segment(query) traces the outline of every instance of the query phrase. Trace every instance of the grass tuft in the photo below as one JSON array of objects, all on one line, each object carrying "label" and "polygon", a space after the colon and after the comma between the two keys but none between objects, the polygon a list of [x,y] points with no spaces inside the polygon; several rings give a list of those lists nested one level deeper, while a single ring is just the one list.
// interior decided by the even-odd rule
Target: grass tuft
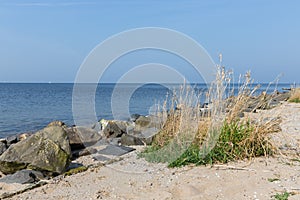
[{"label": "grass tuft", "polygon": [[290,193],[286,192],[279,194],[275,194],[274,197],[275,200],[288,200],[288,198],[290,195]]},{"label": "grass tuft", "polygon": [[291,94],[291,98],[290,96],[289,102],[300,103],[300,88],[296,88],[292,89]]},{"label": "grass tuft", "polygon": [[255,131],[253,126],[248,122],[244,123],[239,121],[235,121],[237,122],[225,123],[223,126],[217,142],[213,149],[207,154],[203,156],[203,151],[199,145],[194,144],[176,160],[169,164],[170,167],[177,167],[193,163],[197,165],[202,165],[220,163],[226,163],[230,161],[254,157],[259,156],[264,156],[272,154],[272,146],[269,142],[267,138],[260,135]]},{"label": "grass tuft", "polygon": [[[269,118],[257,119],[251,119],[250,115],[245,117],[243,111],[249,107],[250,101],[253,105],[254,92],[259,88],[251,86],[253,82],[250,72],[241,77],[237,95],[234,95],[237,88],[232,88],[231,82],[233,75],[231,72],[227,72],[224,67],[217,66],[216,79],[210,86],[208,92],[204,95],[207,97],[206,101],[210,103],[208,108],[200,108],[200,97],[202,94],[195,94],[193,88],[185,85],[178,91],[174,91],[171,99],[171,103],[165,103],[164,108],[160,115],[166,118],[161,131],[155,136],[152,146],[148,147],[139,155],[151,162],[168,162],[170,167],[178,167],[184,165],[191,164],[202,165],[218,163],[225,163],[236,160],[249,159],[259,156],[267,156],[271,155],[276,151],[269,139],[269,133],[279,131],[280,129],[280,119],[275,116]],[[256,107],[254,105],[254,111],[261,106],[265,98],[255,98],[258,99]],[[165,105],[171,105],[168,109]]]}]

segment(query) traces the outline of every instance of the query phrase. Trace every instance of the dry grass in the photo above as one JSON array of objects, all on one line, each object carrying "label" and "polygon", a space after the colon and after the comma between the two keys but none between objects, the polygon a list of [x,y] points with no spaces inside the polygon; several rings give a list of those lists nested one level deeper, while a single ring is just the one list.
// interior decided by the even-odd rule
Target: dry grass
[{"label": "dry grass", "polygon": [[289,102],[291,102],[300,103],[300,88],[295,88],[293,90],[292,88],[291,94],[291,98],[290,96]]},{"label": "dry grass", "polygon": [[[195,95],[193,88],[185,85],[176,92],[174,91],[170,110],[165,108],[163,112],[166,117],[165,123],[159,134],[155,136],[153,145],[144,152],[143,156],[150,161],[163,162],[169,162],[171,166],[179,166],[191,163],[201,164],[216,163],[225,163],[232,160],[251,158],[258,156],[267,156],[273,153],[275,149],[269,139],[269,133],[279,131],[279,127],[280,119],[275,116],[255,120],[250,117],[243,117],[243,112],[248,106],[257,88],[252,86],[253,81],[249,72],[241,79],[238,90],[238,94],[234,96],[235,88],[231,88],[232,73],[225,71],[224,67],[217,66],[215,81],[210,85],[210,89],[206,95],[208,103],[210,102],[209,114],[204,115],[200,108],[199,96]],[[265,102],[264,94],[259,99],[255,108],[261,107],[263,101]]]}]

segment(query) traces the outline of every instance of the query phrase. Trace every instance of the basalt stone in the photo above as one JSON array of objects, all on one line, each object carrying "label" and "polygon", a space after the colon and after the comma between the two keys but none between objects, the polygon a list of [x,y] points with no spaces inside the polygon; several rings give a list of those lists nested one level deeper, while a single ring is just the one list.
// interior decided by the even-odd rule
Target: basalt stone
[{"label": "basalt stone", "polygon": [[0,182],[3,182],[8,184],[15,183],[23,184],[32,183],[36,182],[44,178],[44,176],[41,172],[32,170],[20,170],[22,171],[17,171],[17,172],[11,175],[8,175],[0,179]]}]

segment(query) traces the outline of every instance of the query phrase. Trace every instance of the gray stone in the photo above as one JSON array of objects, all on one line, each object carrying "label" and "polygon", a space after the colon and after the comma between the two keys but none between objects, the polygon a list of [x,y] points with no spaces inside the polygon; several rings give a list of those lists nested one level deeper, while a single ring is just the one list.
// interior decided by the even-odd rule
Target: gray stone
[{"label": "gray stone", "polygon": [[72,157],[73,159],[76,158],[83,156],[89,155],[97,153],[97,150],[94,148],[88,148],[84,149],[75,151],[72,152]]},{"label": "gray stone", "polygon": [[29,183],[33,183],[38,181],[44,178],[43,174],[41,172],[32,170],[20,170],[22,171],[17,171],[17,172],[11,175],[8,175],[0,179],[0,182],[9,183],[7,184],[14,183],[25,184]]},{"label": "gray stone", "polygon": [[71,162],[67,169],[65,170],[67,171],[78,168],[84,166],[83,164],[79,163]]},{"label": "gray stone", "polygon": [[289,92],[283,92],[285,93],[280,93],[276,95],[277,96],[273,98],[273,100],[278,102],[282,101],[286,101],[291,97],[291,93]]},{"label": "gray stone", "polygon": [[117,138],[110,138],[106,140],[108,144],[115,145],[120,145],[121,144],[120,140],[121,142],[121,138],[119,137]]},{"label": "gray stone", "polygon": [[138,126],[131,129],[128,129],[128,133],[124,135],[123,139],[121,136],[121,144],[124,145],[141,145],[145,144],[149,145],[152,143],[153,139],[153,137],[161,130],[155,127],[140,127]]},{"label": "gray stone", "polygon": [[7,149],[6,144],[2,142],[0,142],[0,155],[2,155]]},{"label": "gray stone", "polygon": [[93,145],[99,141],[99,140],[103,138],[101,136],[95,129],[84,127],[80,127],[76,126],[78,127],[73,127],[73,131],[74,129],[78,136],[79,134],[80,139],[86,148],[87,147]]},{"label": "gray stone", "polygon": [[129,125],[128,122],[120,121],[108,121],[108,122],[103,131],[103,134],[108,138],[113,137],[121,137],[122,135],[123,134],[127,132],[127,126]]},{"label": "gray stone", "polygon": [[8,136],[6,139],[7,146],[11,146],[9,145],[14,144],[18,142],[18,138],[17,135],[11,135],[13,136]]},{"label": "gray stone", "polygon": [[120,156],[128,153],[135,150],[134,148],[122,146],[108,145],[106,148],[99,151],[97,152],[100,154],[107,155]]},{"label": "gray stone", "polygon": [[123,134],[121,137],[121,144],[124,145],[128,146],[135,145],[143,145],[143,143],[141,139],[134,136],[133,135]]},{"label": "gray stone", "polygon": [[67,133],[72,151],[82,149],[86,147],[91,146],[98,142],[101,138],[100,134],[95,130],[90,128],[82,127],[71,127],[65,129]]},{"label": "gray stone", "polygon": [[0,157],[0,170],[5,174],[10,174],[22,169],[32,169],[40,171],[51,174],[60,174],[65,171],[66,168],[70,162],[71,155],[71,151],[68,138],[66,132],[62,127],[56,126],[51,126],[37,132],[25,140],[21,141],[16,144],[10,146]]}]

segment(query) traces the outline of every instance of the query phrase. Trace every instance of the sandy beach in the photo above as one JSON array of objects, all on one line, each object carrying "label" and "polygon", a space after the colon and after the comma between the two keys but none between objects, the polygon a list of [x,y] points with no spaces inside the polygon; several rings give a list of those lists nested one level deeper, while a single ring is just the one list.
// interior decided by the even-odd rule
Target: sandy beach
[{"label": "sandy beach", "polygon": [[[16,200],[35,199],[63,200],[72,199],[166,199],[261,199],[273,199],[275,194],[290,193],[289,199],[300,199],[300,161],[295,158],[300,149],[298,144],[300,140],[299,129],[300,131],[300,104],[284,102],[282,105],[270,110],[261,111],[255,114],[256,116],[269,115],[273,116],[278,115],[282,120],[281,127],[282,131],[272,134],[274,139],[282,150],[281,154],[266,158],[262,157],[251,160],[232,162],[225,165],[201,166],[187,166],[179,168],[168,168],[166,164],[149,163],[142,158],[138,158],[138,153],[144,148],[141,146],[134,146],[137,150],[120,157],[110,164],[103,165],[96,162],[92,159],[91,155],[81,157],[73,162],[85,165],[93,165],[87,171],[69,176],[59,176],[53,179],[47,181],[47,184],[42,186],[8,198]],[[0,192],[11,191],[18,189],[20,185],[9,185],[2,184]]]}]

